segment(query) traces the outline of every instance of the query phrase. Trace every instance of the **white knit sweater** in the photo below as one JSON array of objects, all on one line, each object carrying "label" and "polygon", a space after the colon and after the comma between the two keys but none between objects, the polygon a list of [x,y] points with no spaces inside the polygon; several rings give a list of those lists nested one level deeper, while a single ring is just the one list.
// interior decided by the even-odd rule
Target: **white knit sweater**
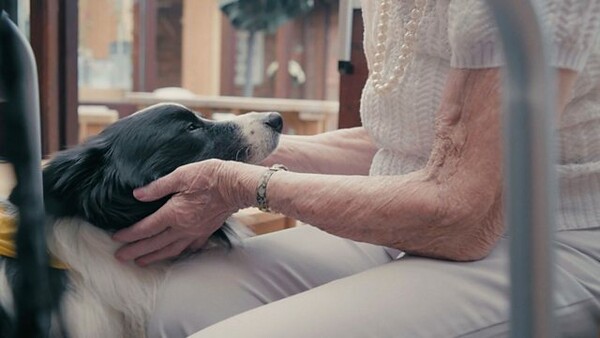
[{"label": "white knit sweater", "polygon": [[[443,87],[450,67],[461,68],[483,68],[503,65],[503,54],[495,26],[482,0],[429,0],[419,29],[414,61],[408,66],[402,83],[386,93],[376,93],[369,78],[363,91],[361,110],[362,123],[379,148],[371,167],[371,175],[391,175],[407,173],[423,167],[429,156],[434,136],[434,116],[440,102]],[[558,166],[561,193],[558,226],[559,230],[596,227],[600,226],[600,0],[538,0],[544,25],[552,38],[553,46],[551,61],[553,66],[577,70],[579,74],[572,96],[559,123],[560,159]],[[392,0],[383,73],[391,71],[397,62],[403,27],[402,23],[408,21],[408,13],[414,5],[413,0]],[[362,0],[365,25],[364,38],[366,58],[371,69],[373,64],[378,20],[378,0]]]}]

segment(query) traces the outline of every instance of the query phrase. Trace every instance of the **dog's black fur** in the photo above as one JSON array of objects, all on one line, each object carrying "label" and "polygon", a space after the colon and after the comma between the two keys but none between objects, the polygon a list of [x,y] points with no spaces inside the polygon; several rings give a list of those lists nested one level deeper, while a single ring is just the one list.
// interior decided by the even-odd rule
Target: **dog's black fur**
[{"label": "dog's black fur", "polygon": [[[43,169],[44,200],[49,226],[54,218],[77,217],[108,232],[113,232],[128,227],[155,212],[168,200],[169,196],[153,202],[141,202],[133,197],[133,190],[168,174],[180,166],[212,158],[226,160],[247,161],[252,154],[251,147],[244,138],[239,126],[230,122],[217,122],[205,119],[183,106],[170,104],[155,106],[118,121],[82,144],[56,154]],[[57,295],[63,294],[67,279],[64,271],[52,269],[51,275],[53,292]],[[0,258],[5,260],[7,278],[12,287],[18,277],[16,259]],[[0,336],[8,336],[13,329],[5,310],[0,307]],[[232,246],[228,236],[230,232],[226,224],[214,234],[211,239],[226,246]],[[265,118],[264,123],[278,134],[282,126],[281,116],[272,113],[269,118]]]},{"label": "dog's black fur", "polygon": [[[47,214],[56,217],[66,217],[77,216],[104,230],[114,231],[130,226],[159,209],[168,200],[168,196],[155,202],[140,202],[133,197],[133,189],[143,186],[158,178],[166,175],[182,165],[211,158],[245,161],[247,154],[239,149],[242,140],[240,133],[234,130],[235,126],[230,123],[216,122],[200,118],[190,110],[178,105],[163,105],[118,121],[104,130],[101,134],[74,148],[58,153],[43,170],[44,196]],[[222,230],[216,234],[217,238],[226,241],[226,237]]]}]

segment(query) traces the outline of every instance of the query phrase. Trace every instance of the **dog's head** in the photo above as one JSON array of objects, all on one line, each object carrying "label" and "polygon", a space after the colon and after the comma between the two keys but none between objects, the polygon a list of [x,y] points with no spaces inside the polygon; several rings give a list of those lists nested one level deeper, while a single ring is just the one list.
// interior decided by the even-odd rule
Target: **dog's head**
[{"label": "dog's head", "polygon": [[106,128],[102,133],[73,148],[57,153],[44,169],[43,174],[45,202],[47,213],[54,217],[79,217],[98,227],[112,232],[131,225],[154,212],[167,201],[168,197],[149,203],[138,202],[132,195],[133,189],[143,186],[183,165],[212,158],[257,163],[261,161],[275,149],[282,127],[282,117],[276,113],[253,113],[240,116],[228,121],[218,122],[204,119],[183,106],[175,104],[160,104],[148,108],[120,120]]}]

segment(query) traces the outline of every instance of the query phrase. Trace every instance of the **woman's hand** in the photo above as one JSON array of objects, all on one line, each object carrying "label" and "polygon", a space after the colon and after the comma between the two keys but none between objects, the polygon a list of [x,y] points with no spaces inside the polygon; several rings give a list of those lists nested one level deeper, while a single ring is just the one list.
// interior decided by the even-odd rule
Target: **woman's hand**
[{"label": "woman's hand", "polygon": [[134,195],[139,201],[150,202],[171,195],[173,196],[157,211],[134,225],[115,234],[112,239],[126,244],[114,254],[120,261],[133,260],[140,265],[146,265],[161,260],[177,256],[186,249],[196,250],[202,247],[210,236],[235,212],[245,206],[240,193],[235,192],[241,177],[231,169],[239,167],[220,160],[209,160],[183,166],[144,187],[135,190]]}]

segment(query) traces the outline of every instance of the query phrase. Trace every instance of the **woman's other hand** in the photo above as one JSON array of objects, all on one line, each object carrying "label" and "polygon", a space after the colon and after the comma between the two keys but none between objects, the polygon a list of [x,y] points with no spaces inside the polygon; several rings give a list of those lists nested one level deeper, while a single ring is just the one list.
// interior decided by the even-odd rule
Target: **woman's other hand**
[{"label": "woman's other hand", "polygon": [[[134,191],[134,197],[141,201],[148,202],[173,195],[159,210],[130,227],[116,233],[112,239],[126,244],[114,254],[121,261],[133,260],[141,266],[177,256],[187,249],[196,250],[202,247],[213,233],[235,212],[246,205],[245,201],[241,198],[243,194],[237,192],[236,187],[250,174],[242,175],[233,172],[233,168],[240,168],[230,163],[218,160],[209,160],[182,166],[170,174]],[[247,170],[254,167],[246,165]]]}]

